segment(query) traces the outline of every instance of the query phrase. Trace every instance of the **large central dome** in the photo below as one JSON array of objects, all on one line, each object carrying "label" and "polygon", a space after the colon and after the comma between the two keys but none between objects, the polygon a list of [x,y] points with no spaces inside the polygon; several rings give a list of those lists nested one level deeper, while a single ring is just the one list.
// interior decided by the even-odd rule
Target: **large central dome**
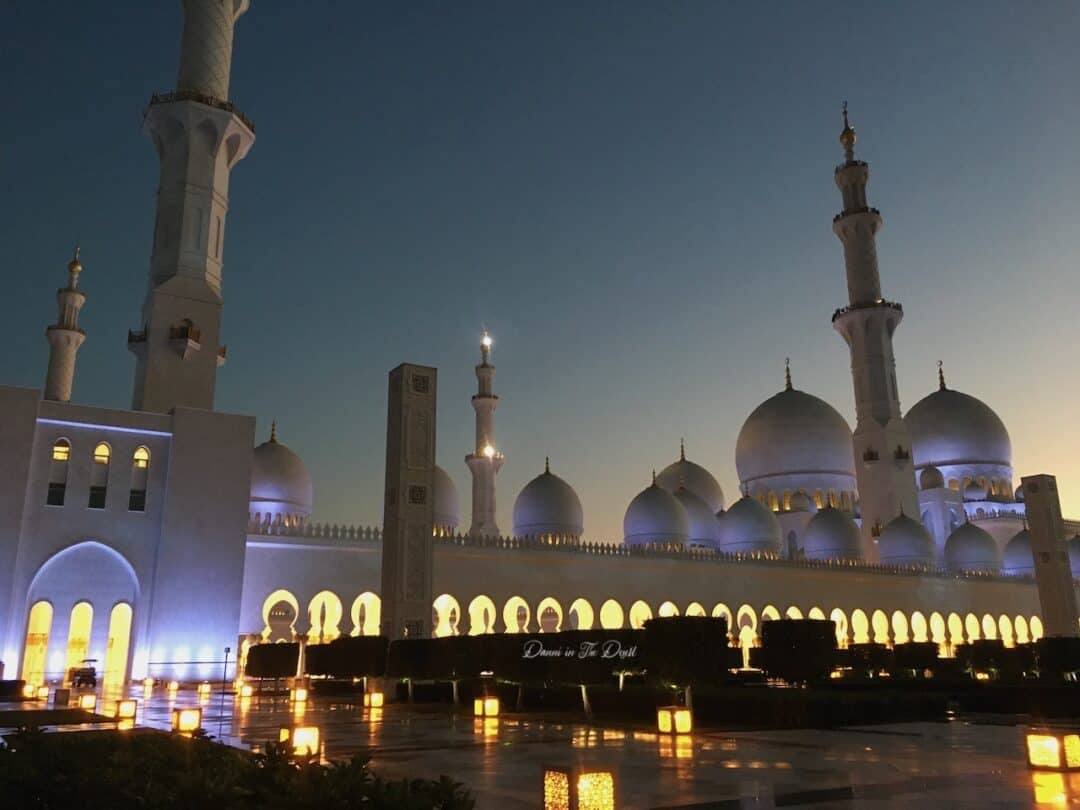
[{"label": "large central dome", "polygon": [[938,467],[971,464],[989,464],[1011,467],[1011,442],[1005,425],[993,410],[977,398],[961,392],[942,387],[913,405],[903,418],[911,434],[915,466],[934,465]]},{"label": "large central dome", "polygon": [[753,490],[756,482],[773,476],[819,474],[854,477],[852,431],[844,418],[830,405],[817,397],[793,388],[787,388],[759,405],[746,420],[738,436],[736,448],[736,467],[741,482]]}]

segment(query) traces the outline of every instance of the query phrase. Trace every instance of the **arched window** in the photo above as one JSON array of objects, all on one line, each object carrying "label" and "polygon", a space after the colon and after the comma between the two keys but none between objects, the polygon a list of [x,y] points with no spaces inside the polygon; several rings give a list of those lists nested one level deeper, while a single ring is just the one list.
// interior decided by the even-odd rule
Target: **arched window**
[{"label": "arched window", "polygon": [[106,504],[106,498],[111,450],[109,445],[103,442],[94,447],[93,462],[91,468],[88,507],[96,509],[104,509]]},{"label": "arched window", "polygon": [[48,601],[38,601],[32,607],[29,613],[22,662],[22,679],[31,684],[40,684],[44,682],[48,645],[53,616],[53,607]]},{"label": "arched window", "polygon": [[148,471],[150,460],[150,451],[144,446],[140,446],[134,451],[132,465],[132,477],[129,498],[129,511],[141,512],[145,511]]},{"label": "arched window", "polygon": [[50,473],[47,497],[47,505],[58,506],[63,506],[65,498],[68,463],[70,456],[70,443],[65,439],[61,438],[56,441],[52,448],[50,467]]}]

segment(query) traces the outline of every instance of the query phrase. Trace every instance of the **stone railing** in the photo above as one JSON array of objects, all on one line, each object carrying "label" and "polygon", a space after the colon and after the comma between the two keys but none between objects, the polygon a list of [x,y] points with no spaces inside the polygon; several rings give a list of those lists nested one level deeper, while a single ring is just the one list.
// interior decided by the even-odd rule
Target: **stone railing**
[{"label": "stone railing", "polygon": [[880,299],[872,303],[864,304],[852,304],[835,310],[831,320],[834,322],[839,318],[850,312],[861,310],[879,308],[889,308],[901,313],[903,312],[903,306],[899,303]]},{"label": "stone railing", "polygon": [[205,94],[190,90],[176,90],[171,92],[155,94],[151,96],[148,107],[159,104],[165,104],[180,101],[192,101],[216,108],[234,114],[254,135],[255,129],[253,122],[237,109],[234,103]]},{"label": "stone railing", "polygon": [[348,542],[369,543],[381,543],[382,531],[380,527],[362,526],[307,522],[297,525],[288,525],[283,522],[272,523],[256,521],[249,521],[248,534],[256,535],[333,540]]}]

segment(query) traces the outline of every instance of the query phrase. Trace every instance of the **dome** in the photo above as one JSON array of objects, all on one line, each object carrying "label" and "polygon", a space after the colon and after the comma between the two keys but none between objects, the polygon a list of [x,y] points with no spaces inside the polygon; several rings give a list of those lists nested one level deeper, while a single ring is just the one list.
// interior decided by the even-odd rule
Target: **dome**
[{"label": "dome", "polygon": [[827,507],[820,510],[808,523],[801,539],[801,545],[806,558],[817,560],[841,559],[854,560],[862,558],[862,546],[859,528],[848,514],[836,508]]},{"label": "dome", "polygon": [[275,422],[271,429],[270,439],[254,448],[249,510],[261,522],[275,522],[279,519],[299,522],[311,515],[313,496],[312,479],[303,461],[285,445],[278,442]]},{"label": "dome", "polygon": [[718,525],[717,517],[704,501],[692,491],[685,487],[680,487],[674,494],[674,498],[679,501],[687,515],[689,530],[689,545],[693,547],[704,547],[711,548],[715,547],[717,539]]},{"label": "dome", "polygon": [[724,508],[724,497],[721,487],[713,475],[704,467],[686,459],[684,450],[681,446],[680,459],[663,469],[657,476],[656,483],[673,494],[682,486],[701,499],[713,514]]},{"label": "dome", "polygon": [[980,485],[973,479],[964,489],[963,497],[965,501],[985,501],[987,494],[986,487]]},{"label": "dome", "polygon": [[807,494],[801,490],[792,494],[789,501],[789,511],[794,512],[808,512],[813,511],[812,504],[813,503]]},{"label": "dome", "polygon": [[551,472],[546,462],[544,472],[528,483],[518,494],[513,507],[513,530],[516,537],[535,536],[550,536],[579,539],[583,531],[583,509],[579,498],[573,488],[564,480]]},{"label": "dome", "polygon": [[1067,545],[1071,571],[1073,579],[1080,579],[1080,535],[1074,535],[1074,537],[1067,541]]},{"label": "dome", "polygon": [[656,543],[667,543],[686,544],[689,538],[689,521],[685,510],[678,500],[670,493],[656,484],[655,479],[652,484],[637,495],[630,503],[624,516],[624,544],[634,546]]},{"label": "dome", "polygon": [[928,490],[944,488],[945,484],[944,476],[938,468],[930,464],[920,472],[919,480],[920,490]]},{"label": "dome", "polygon": [[909,409],[904,420],[910,432],[916,466],[933,465],[991,464],[1011,466],[1011,442],[1004,424],[994,411],[975,397],[946,388],[942,382],[942,387],[922,399]]},{"label": "dome", "polygon": [[878,539],[879,557],[882,563],[898,565],[921,565],[930,566],[934,564],[936,547],[933,539],[921,522],[902,514],[886,524]]},{"label": "dome", "polygon": [[743,496],[718,517],[717,548],[722,551],[735,553],[760,552],[778,553],[781,546],[782,530],[776,516],[756,499],[750,496]]},{"label": "dome", "polygon": [[1030,535],[1028,529],[1024,528],[1013,536],[1005,545],[1002,572],[1007,575],[1013,576],[1034,574],[1034,563],[1031,548]]},{"label": "dome", "polygon": [[434,525],[451,533],[457,529],[460,523],[460,502],[456,486],[446,471],[436,464],[433,471]]},{"label": "dome", "polygon": [[744,485],[769,476],[813,473],[822,473],[855,477],[852,432],[844,418],[830,405],[817,397],[792,388],[787,388],[759,405],[746,420],[739,433],[736,446],[736,465],[739,478]]},{"label": "dome", "polygon": [[993,573],[999,573],[1001,568],[1001,560],[996,542],[989,533],[972,523],[966,522],[956,528],[947,538],[944,548],[944,555],[946,566],[951,572],[971,571]]}]

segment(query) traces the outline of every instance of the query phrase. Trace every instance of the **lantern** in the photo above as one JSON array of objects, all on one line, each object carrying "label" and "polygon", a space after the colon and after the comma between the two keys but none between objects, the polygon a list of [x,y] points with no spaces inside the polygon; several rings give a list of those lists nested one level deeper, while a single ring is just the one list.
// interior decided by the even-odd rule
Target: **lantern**
[{"label": "lantern", "polygon": [[49,696],[49,687],[46,685],[42,685],[37,688],[36,694],[36,698],[40,700],[47,700]]},{"label": "lantern", "polygon": [[363,704],[365,708],[381,708],[384,704],[384,693],[380,692],[370,692],[364,694]]},{"label": "lantern", "polygon": [[301,703],[306,701],[308,696],[308,691],[306,687],[296,687],[290,690],[290,701],[297,703]]},{"label": "lantern", "polygon": [[22,697],[28,699],[35,699],[37,692],[37,686],[31,683],[25,683],[22,689]]},{"label": "lantern", "polygon": [[149,677],[143,680],[143,699],[148,700],[151,698],[154,684],[154,679]]},{"label": "lantern", "polygon": [[79,708],[85,711],[93,711],[96,709],[97,701],[97,696],[94,694],[84,694],[79,696],[78,703]]},{"label": "lantern", "polygon": [[208,681],[203,681],[198,685],[197,689],[197,693],[200,698],[205,698],[210,696],[211,692],[211,685]]},{"label": "lantern", "polygon": [[1033,769],[1063,771],[1080,770],[1080,733],[1071,729],[1038,728],[1028,730],[1025,737],[1028,766]]},{"label": "lantern", "polygon": [[137,701],[133,699],[125,699],[117,702],[115,712],[115,719],[120,720],[135,720],[137,709]]},{"label": "lantern", "polygon": [[249,684],[244,683],[240,688],[238,694],[241,699],[247,698],[251,698],[253,694],[253,687]]},{"label": "lantern", "polygon": [[615,806],[614,774],[609,771],[587,771],[560,767],[544,766],[543,771],[543,810],[614,810]]},{"label": "lantern", "polygon": [[178,691],[180,686],[178,681],[173,680],[168,683],[168,692],[174,695]]},{"label": "lantern", "polygon": [[498,717],[500,706],[498,697],[482,697],[474,699],[474,716],[479,717]]},{"label": "lantern", "polygon": [[319,729],[315,727],[298,727],[294,729],[280,728],[279,742],[288,742],[292,745],[293,756],[313,756],[318,754],[319,748]]},{"label": "lantern", "polygon": [[172,730],[184,733],[189,734],[197,730],[201,727],[201,709],[197,708],[188,708],[184,709],[174,709],[172,713]]},{"label": "lantern", "polygon": [[658,707],[657,714],[658,732],[672,734],[686,734],[692,732],[692,713],[689,708],[680,706]]}]

